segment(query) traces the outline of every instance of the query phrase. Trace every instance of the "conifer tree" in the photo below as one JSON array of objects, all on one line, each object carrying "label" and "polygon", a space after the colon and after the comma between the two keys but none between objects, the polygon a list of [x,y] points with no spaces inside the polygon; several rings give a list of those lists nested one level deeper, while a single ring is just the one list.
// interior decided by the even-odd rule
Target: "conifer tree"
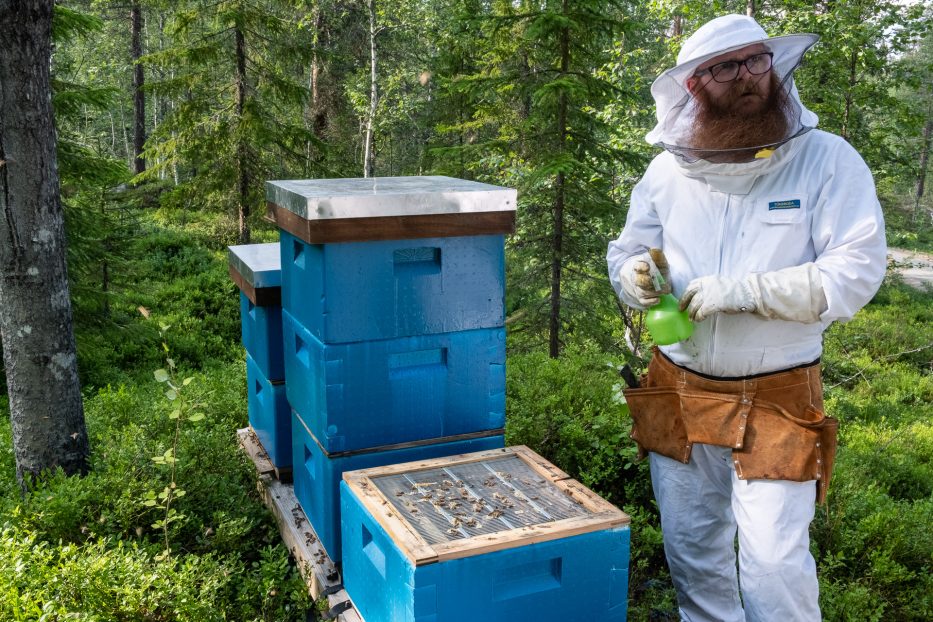
[{"label": "conifer tree", "polygon": [[481,150],[471,148],[476,176],[519,188],[518,229],[510,241],[510,309],[522,308],[521,320],[513,316],[512,333],[545,334],[551,356],[558,357],[567,330],[597,335],[602,320],[594,310],[594,301],[607,298],[597,285],[605,286],[604,247],[613,214],[612,179],[627,157],[609,144],[612,131],[600,113],[604,105],[621,95],[606,78],[596,72],[611,60],[610,51],[622,29],[624,13],[621,3],[592,0],[552,0],[542,3],[498,0],[480,24],[487,44],[473,74],[455,79],[452,89],[470,94],[475,112],[466,122],[450,124],[451,129],[476,133]]},{"label": "conifer tree", "polygon": [[305,127],[301,111],[309,92],[303,81],[311,47],[307,36],[281,4],[262,0],[222,0],[218,2],[192,0],[176,3],[167,29],[173,39],[171,47],[144,57],[144,61],[164,69],[168,78],[152,84],[152,92],[174,99],[174,109],[151,136],[146,151],[158,162],[142,176],[143,180],[157,175],[160,168],[175,166],[180,170],[180,182],[172,197],[178,204],[230,210],[236,217],[238,242],[248,243],[253,213],[264,204],[264,181],[288,171],[299,171],[307,167],[306,143],[314,138]]}]

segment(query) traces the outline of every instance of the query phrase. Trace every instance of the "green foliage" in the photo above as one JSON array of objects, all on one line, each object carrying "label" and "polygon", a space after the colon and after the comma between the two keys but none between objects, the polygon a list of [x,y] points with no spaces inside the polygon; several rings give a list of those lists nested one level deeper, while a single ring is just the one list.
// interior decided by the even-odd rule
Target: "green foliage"
[{"label": "green foliage", "polygon": [[164,517],[164,508],[146,505],[147,492],[171,484],[165,469],[150,458],[162,454],[174,444],[173,404],[164,397],[164,386],[151,379],[132,386],[105,387],[86,399],[86,412],[93,451],[91,472],[84,478],[67,478],[59,472],[23,498],[16,487],[8,423],[0,428],[0,458],[4,466],[1,482],[0,524],[6,524],[0,556],[0,594],[0,619],[18,619],[9,611],[18,610],[24,619],[39,619],[30,612],[47,611],[59,617],[70,611],[102,620],[302,620],[309,604],[306,592],[271,519],[255,493],[253,468],[238,450],[234,431],[245,424],[245,369],[239,361],[184,375],[203,398],[205,418],[180,436],[174,455],[178,461],[177,486],[188,494],[173,501],[178,519],[171,523],[173,557],[164,558],[164,530],[152,526]]},{"label": "green foliage", "polygon": [[507,444],[525,444],[542,454],[572,475],[618,504],[625,503],[625,480],[638,471],[634,464],[635,448],[628,438],[630,426],[626,408],[622,401],[620,380],[613,361],[597,351],[582,351],[572,347],[560,359],[551,359],[543,351],[509,356],[507,371]]},{"label": "green foliage", "polygon": [[19,528],[6,526],[0,536],[0,568],[6,569],[0,576],[0,617],[12,621],[81,619],[90,620],[135,620],[204,622],[227,620],[299,620],[308,604],[301,594],[303,584],[288,567],[286,550],[282,547],[263,547],[257,560],[246,566],[234,556],[206,555],[180,557],[172,564],[157,559],[137,543],[102,538],[82,543],[53,544]]}]

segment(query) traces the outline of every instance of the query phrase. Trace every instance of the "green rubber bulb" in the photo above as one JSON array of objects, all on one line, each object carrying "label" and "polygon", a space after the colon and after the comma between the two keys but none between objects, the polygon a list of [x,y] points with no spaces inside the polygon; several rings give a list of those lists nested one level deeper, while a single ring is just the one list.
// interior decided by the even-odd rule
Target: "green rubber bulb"
[{"label": "green rubber bulb", "polygon": [[645,320],[647,326],[655,342],[660,345],[669,345],[689,338],[693,334],[694,326],[685,311],[680,311],[678,299],[670,294],[660,296],[660,302],[648,309]]}]

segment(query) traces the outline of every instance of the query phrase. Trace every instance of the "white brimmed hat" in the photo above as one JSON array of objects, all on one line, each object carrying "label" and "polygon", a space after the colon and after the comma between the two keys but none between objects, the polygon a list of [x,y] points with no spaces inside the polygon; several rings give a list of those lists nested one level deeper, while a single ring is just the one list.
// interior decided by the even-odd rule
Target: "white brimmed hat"
[{"label": "white brimmed hat", "polygon": [[793,72],[799,64],[804,53],[818,41],[818,34],[798,34],[770,37],[753,18],[742,15],[727,15],[711,20],[702,26],[686,40],[677,58],[677,65],[661,74],[652,84],[651,91],[656,103],[657,125],[647,134],[646,139],[648,143],[670,147],[682,143],[692,121],[692,116],[689,112],[693,107],[688,105],[693,99],[686,86],[687,79],[692,76],[700,65],[717,56],[755,44],[764,44],[773,55],[772,70],[785,87],[790,98],[799,108],[798,122],[793,134],[799,134],[801,130],[816,127],[817,116],[802,105],[793,78]]}]

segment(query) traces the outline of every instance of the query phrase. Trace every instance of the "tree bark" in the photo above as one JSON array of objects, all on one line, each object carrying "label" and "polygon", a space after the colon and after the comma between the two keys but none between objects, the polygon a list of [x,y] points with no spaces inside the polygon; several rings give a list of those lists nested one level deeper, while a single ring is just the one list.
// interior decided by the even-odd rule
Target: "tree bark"
[{"label": "tree bark", "polygon": [[756,7],[755,0],[747,0],[746,5],[746,15],[750,17],[754,18],[756,13]]},{"label": "tree bark", "polygon": [[[239,244],[250,244],[251,233],[249,221],[250,211],[249,190],[251,182],[248,167],[248,147],[242,138],[238,136],[237,143],[238,205]],[[236,101],[237,119],[242,120],[245,108],[247,84],[246,67],[246,46],[243,31],[238,27],[234,29],[235,35],[237,76],[236,77]]]},{"label": "tree bark", "polygon": [[842,125],[840,134],[842,138],[851,143],[851,119],[855,85],[856,85],[858,57],[856,52],[852,51],[849,61],[849,75],[848,88],[845,95],[845,104]]},{"label": "tree bark", "polygon": [[924,127],[922,138],[921,150],[918,174],[915,193],[914,218],[915,221],[919,220],[920,210],[920,203],[925,191],[925,183],[929,162],[929,158],[931,147],[931,142],[933,142],[933,110],[931,110]]},{"label": "tree bark", "polygon": [[374,154],[373,150],[374,134],[374,125],[378,101],[377,78],[377,53],[376,38],[377,34],[375,6],[375,0],[368,0],[370,41],[371,79],[370,107],[366,122],[364,145],[363,177],[373,177],[374,171]]},{"label": "tree bark", "polygon": [[131,52],[134,69],[133,89],[134,99],[134,173],[139,174],[146,170],[146,163],[142,154],[146,140],[145,115],[144,76],[142,63],[140,61],[142,54],[141,36],[142,30],[142,12],[139,2],[133,2],[131,9]]},{"label": "tree bark", "polygon": [[[552,217],[553,238],[552,242],[551,280],[549,331],[549,356],[556,359],[560,354],[560,331],[561,289],[563,250],[563,237],[565,194],[565,173],[559,170],[555,183],[555,199]],[[567,98],[565,90],[561,90],[558,96],[557,124],[558,134],[558,153],[562,154],[566,149],[567,127]],[[561,74],[566,75],[569,70],[569,28],[565,27],[561,29],[560,42]],[[562,1],[562,11],[565,15],[568,11],[567,0]]]},{"label": "tree bark", "polygon": [[3,342],[17,478],[24,488],[46,471],[61,467],[67,475],[87,472],[89,448],[78,376],[72,312],[67,274],[65,236],[56,151],[56,138],[51,101],[50,77],[52,0],[5,0],[0,3],[0,103],[0,336]]}]

